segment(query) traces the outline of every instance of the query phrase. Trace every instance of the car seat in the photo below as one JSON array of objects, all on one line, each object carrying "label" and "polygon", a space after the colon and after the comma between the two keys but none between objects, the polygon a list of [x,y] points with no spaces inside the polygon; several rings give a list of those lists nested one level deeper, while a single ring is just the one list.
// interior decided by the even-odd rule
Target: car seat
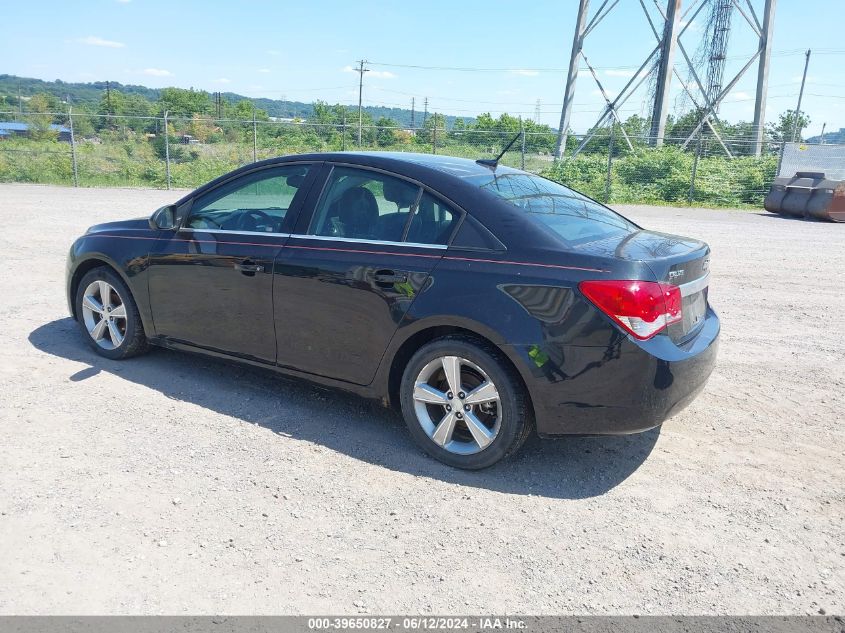
[{"label": "car seat", "polygon": [[356,186],[345,191],[337,201],[333,203],[329,216],[336,234],[342,237],[357,239],[375,239],[375,229],[379,214],[377,202],[372,192],[362,186]]}]

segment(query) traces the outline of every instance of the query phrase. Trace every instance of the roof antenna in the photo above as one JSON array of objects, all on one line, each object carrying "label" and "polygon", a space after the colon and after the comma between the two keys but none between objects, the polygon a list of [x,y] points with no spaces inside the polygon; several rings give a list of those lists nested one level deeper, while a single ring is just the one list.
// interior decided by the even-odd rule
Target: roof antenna
[{"label": "roof antenna", "polygon": [[521,136],[522,132],[520,131],[510,142],[495,159],[479,159],[475,161],[478,164],[496,169],[500,160],[508,151],[511,147]]}]

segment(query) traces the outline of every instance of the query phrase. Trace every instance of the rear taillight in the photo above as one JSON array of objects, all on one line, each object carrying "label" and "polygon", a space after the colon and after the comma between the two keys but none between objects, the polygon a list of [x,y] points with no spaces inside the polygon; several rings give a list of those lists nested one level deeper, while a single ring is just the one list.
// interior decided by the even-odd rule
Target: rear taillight
[{"label": "rear taillight", "polygon": [[679,288],[675,286],[646,281],[618,280],[584,281],[579,284],[580,291],[601,310],[619,324],[625,331],[642,340],[649,339],[669,325],[682,320],[682,298]]}]

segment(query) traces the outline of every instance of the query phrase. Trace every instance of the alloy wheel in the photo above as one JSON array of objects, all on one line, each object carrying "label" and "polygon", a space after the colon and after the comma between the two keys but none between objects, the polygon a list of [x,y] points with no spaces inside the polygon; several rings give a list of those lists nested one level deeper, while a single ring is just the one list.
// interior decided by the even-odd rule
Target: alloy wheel
[{"label": "alloy wheel", "polygon": [[92,339],[103,349],[110,350],[118,348],[123,342],[126,335],[127,321],[126,306],[116,289],[104,280],[96,280],[87,286],[82,296],[82,313],[85,326]]},{"label": "alloy wheel", "polygon": [[496,438],[501,427],[501,403],[497,387],[482,368],[467,359],[457,356],[442,356],[431,361],[422,368],[414,384],[413,397],[415,414],[421,426],[432,441],[440,447],[452,453],[466,455],[477,453],[488,447]]}]

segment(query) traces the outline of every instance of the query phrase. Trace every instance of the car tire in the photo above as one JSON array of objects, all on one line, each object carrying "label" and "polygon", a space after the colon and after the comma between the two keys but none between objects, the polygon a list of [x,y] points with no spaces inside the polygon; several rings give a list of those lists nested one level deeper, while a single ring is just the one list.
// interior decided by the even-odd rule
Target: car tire
[{"label": "car tire", "polygon": [[84,275],[78,285],[75,300],[77,320],[87,341],[98,354],[113,360],[121,360],[141,354],[148,350],[148,344],[135,300],[128,288],[121,278],[109,268],[104,266],[93,269]]},{"label": "car tire", "polygon": [[401,409],[411,435],[428,454],[449,466],[471,470],[486,468],[516,452],[529,436],[533,427],[533,412],[524,386],[516,372],[500,351],[471,337],[459,335],[438,339],[425,345],[414,354],[405,368],[400,388]]}]

